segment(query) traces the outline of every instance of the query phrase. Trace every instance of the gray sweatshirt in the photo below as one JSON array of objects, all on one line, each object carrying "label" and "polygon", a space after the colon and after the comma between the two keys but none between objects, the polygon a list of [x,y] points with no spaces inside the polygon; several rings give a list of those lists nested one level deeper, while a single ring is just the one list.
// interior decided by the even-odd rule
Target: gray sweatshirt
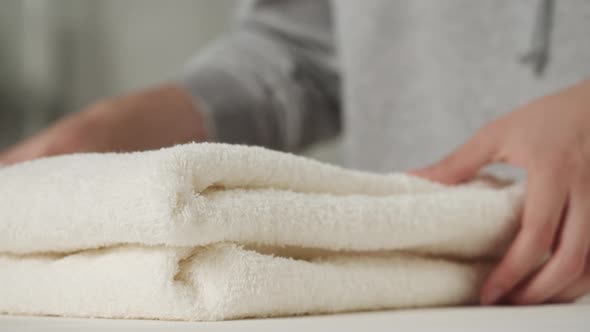
[{"label": "gray sweatshirt", "polygon": [[212,138],[218,141],[260,145],[294,152],[313,142],[341,133],[344,143],[345,162],[348,166],[375,171],[394,171],[423,166],[438,159],[461,143],[488,121],[534,98],[554,92],[590,77],[590,1],[586,0],[444,0],[260,0],[242,2],[232,31],[199,53],[187,67],[182,81],[204,111]]}]

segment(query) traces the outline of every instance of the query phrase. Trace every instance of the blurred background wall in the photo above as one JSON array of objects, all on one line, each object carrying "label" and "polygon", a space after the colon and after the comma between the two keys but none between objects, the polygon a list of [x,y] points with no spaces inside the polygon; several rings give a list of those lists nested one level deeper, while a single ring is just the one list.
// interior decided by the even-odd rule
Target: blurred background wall
[{"label": "blurred background wall", "polygon": [[[103,97],[119,94],[167,80],[175,78],[184,64],[208,42],[226,31],[229,27],[236,0],[0,0],[0,100],[0,150],[37,131],[66,113],[75,111]],[[307,156],[338,163],[340,159],[338,139],[317,146],[309,150]]]},{"label": "blurred background wall", "polygon": [[228,28],[235,0],[0,0],[0,118],[0,149],[33,132],[65,113],[78,110],[82,107],[102,97],[117,94],[174,78],[188,59],[209,41],[222,33]]}]

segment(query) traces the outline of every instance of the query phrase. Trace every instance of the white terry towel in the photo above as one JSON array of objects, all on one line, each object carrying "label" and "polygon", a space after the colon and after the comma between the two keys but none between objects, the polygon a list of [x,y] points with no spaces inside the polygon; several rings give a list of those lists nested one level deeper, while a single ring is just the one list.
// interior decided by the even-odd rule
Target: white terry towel
[{"label": "white terry towel", "polygon": [[86,154],[49,158],[0,169],[0,313],[101,317],[211,320],[423,306],[453,305],[473,303],[489,266],[502,254],[517,228],[522,195],[521,186],[497,186],[477,184],[448,187],[401,174],[381,175],[348,170],[289,154],[253,147],[218,144],[192,144],[155,151],[125,154]]}]

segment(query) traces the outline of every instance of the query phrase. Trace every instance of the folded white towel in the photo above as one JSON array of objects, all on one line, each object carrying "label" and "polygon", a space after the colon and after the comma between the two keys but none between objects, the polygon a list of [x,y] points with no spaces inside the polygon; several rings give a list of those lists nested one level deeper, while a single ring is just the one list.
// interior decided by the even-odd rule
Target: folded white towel
[{"label": "folded white towel", "polygon": [[380,175],[348,170],[288,154],[252,147],[217,144],[192,144],[151,152],[123,154],[88,154],[49,158],[0,169],[0,313],[208,320],[421,306],[468,304],[476,300],[479,285],[489,266],[503,252],[516,230],[522,195],[521,187],[476,184],[448,187],[400,174]]}]

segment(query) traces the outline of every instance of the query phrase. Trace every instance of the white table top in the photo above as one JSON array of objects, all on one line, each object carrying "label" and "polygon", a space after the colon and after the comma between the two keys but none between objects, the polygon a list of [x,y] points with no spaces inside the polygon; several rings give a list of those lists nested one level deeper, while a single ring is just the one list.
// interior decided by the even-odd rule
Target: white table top
[{"label": "white table top", "polygon": [[308,332],[317,331],[435,331],[440,332],[451,331],[455,332],[466,331],[526,331],[545,332],[590,331],[590,304],[581,305],[553,305],[522,307],[473,307],[403,310],[289,318],[240,320],[220,322],[184,322],[137,320],[86,319],[47,317],[0,316],[0,332],[44,331],[172,331],[304,331]]}]

